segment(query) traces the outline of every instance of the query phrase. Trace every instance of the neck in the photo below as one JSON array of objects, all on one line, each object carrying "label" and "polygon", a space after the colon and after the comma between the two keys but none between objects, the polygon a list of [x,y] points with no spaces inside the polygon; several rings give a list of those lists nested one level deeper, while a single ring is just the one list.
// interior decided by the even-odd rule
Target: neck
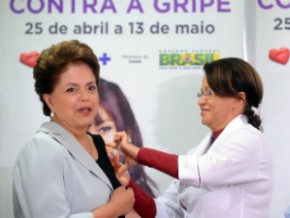
[{"label": "neck", "polygon": [[67,130],[68,131],[78,140],[81,140],[85,137],[83,136],[87,137],[86,136],[87,129],[85,128],[73,128],[67,125],[59,119],[55,117],[51,119],[53,121],[57,123]]},{"label": "neck", "polygon": [[89,137],[86,132],[87,132],[87,128],[73,128],[68,125],[67,125],[63,122],[62,122],[57,118],[55,117],[51,120],[57,123],[70,132],[76,139],[84,148],[91,156],[93,149],[93,148],[91,143]]}]

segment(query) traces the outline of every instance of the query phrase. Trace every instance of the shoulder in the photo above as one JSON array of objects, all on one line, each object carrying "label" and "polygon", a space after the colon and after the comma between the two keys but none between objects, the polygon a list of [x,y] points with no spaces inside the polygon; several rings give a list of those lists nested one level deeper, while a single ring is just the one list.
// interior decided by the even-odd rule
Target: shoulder
[{"label": "shoulder", "polygon": [[35,169],[36,167],[41,165],[50,163],[51,164],[58,162],[61,163],[65,158],[69,156],[67,149],[63,146],[55,139],[50,135],[43,132],[37,132],[24,146],[20,152],[17,158],[16,164],[29,165],[35,164]]},{"label": "shoulder", "polygon": [[238,139],[242,141],[248,141],[248,142],[252,141],[263,140],[263,133],[254,127],[250,124],[247,124],[239,128],[232,132],[233,133],[229,135],[229,138],[233,137],[234,138]]},{"label": "shoulder", "polygon": [[21,184],[25,184],[25,186],[37,186],[41,184],[45,181],[47,183],[53,180],[57,180],[61,181],[63,178],[64,172],[68,169],[68,165],[72,159],[68,151],[57,141],[50,136],[42,132],[39,132],[29,140],[23,148],[19,154],[15,163],[13,171],[13,180],[17,183]]},{"label": "shoulder", "polygon": [[226,140],[237,140],[241,142],[248,142],[252,141],[261,140],[263,137],[263,135],[261,131],[257,129],[247,122],[247,118],[245,116],[241,115],[237,117],[232,121],[231,121],[221,134]]},{"label": "shoulder", "polygon": [[251,125],[250,124],[246,124],[246,125],[240,127],[232,131],[227,132],[224,136],[221,135],[221,139],[218,142],[218,147],[222,148],[229,152],[236,152],[237,155],[244,155],[249,157],[255,155],[259,155],[266,146],[266,142],[262,133]]},{"label": "shoulder", "polygon": [[61,144],[57,138],[52,136],[52,135],[45,132],[37,132],[33,137],[26,145],[27,149],[35,149],[37,148],[41,153],[41,151],[46,152],[59,153],[63,153],[63,152],[67,153],[67,149]]}]

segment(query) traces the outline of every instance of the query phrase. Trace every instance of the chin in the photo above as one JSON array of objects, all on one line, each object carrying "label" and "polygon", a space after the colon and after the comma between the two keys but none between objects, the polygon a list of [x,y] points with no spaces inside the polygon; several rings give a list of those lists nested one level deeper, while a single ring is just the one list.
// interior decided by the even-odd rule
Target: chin
[{"label": "chin", "polygon": [[82,122],[81,124],[82,126],[86,126],[86,127],[90,126],[93,122],[90,118],[90,121],[89,119],[87,120]]},{"label": "chin", "polygon": [[203,125],[207,125],[207,123],[206,119],[202,118],[201,122]]}]

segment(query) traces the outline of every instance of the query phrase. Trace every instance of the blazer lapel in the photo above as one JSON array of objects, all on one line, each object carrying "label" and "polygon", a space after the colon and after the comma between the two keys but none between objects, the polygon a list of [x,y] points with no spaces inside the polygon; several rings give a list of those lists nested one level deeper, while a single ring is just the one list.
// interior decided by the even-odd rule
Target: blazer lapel
[{"label": "blazer lapel", "polygon": [[45,132],[49,134],[62,145],[67,148],[67,149],[71,154],[77,160],[84,166],[94,174],[102,180],[112,189],[113,189],[112,185],[108,178],[103,171],[95,161],[82,147],[79,143],[68,131],[58,124],[54,122],[50,121],[52,122],[47,122],[42,125],[39,131],[41,131]]}]

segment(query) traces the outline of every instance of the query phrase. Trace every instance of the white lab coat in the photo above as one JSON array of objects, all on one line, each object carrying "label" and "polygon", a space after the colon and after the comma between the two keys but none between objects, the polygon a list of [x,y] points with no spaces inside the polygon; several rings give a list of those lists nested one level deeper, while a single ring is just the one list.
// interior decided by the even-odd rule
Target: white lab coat
[{"label": "white lab coat", "polygon": [[204,153],[208,146],[210,141],[210,134],[202,141],[198,147],[189,151],[187,155],[180,155],[178,159],[179,175],[179,180],[174,180],[166,191],[165,194],[155,200],[157,207],[157,218],[165,218],[169,217],[180,218],[243,218],[264,218],[268,217],[272,191],[272,162],[270,152],[268,147],[261,132],[249,124],[243,115],[240,115],[231,121],[211,146],[206,155]]},{"label": "white lab coat", "polygon": [[62,217],[79,218],[93,218],[92,210],[107,203],[113,190],[111,183],[103,171],[70,133],[55,122],[48,122],[43,124],[39,130],[22,150],[15,165],[13,177],[13,189],[14,211],[15,218],[58,218]]}]

